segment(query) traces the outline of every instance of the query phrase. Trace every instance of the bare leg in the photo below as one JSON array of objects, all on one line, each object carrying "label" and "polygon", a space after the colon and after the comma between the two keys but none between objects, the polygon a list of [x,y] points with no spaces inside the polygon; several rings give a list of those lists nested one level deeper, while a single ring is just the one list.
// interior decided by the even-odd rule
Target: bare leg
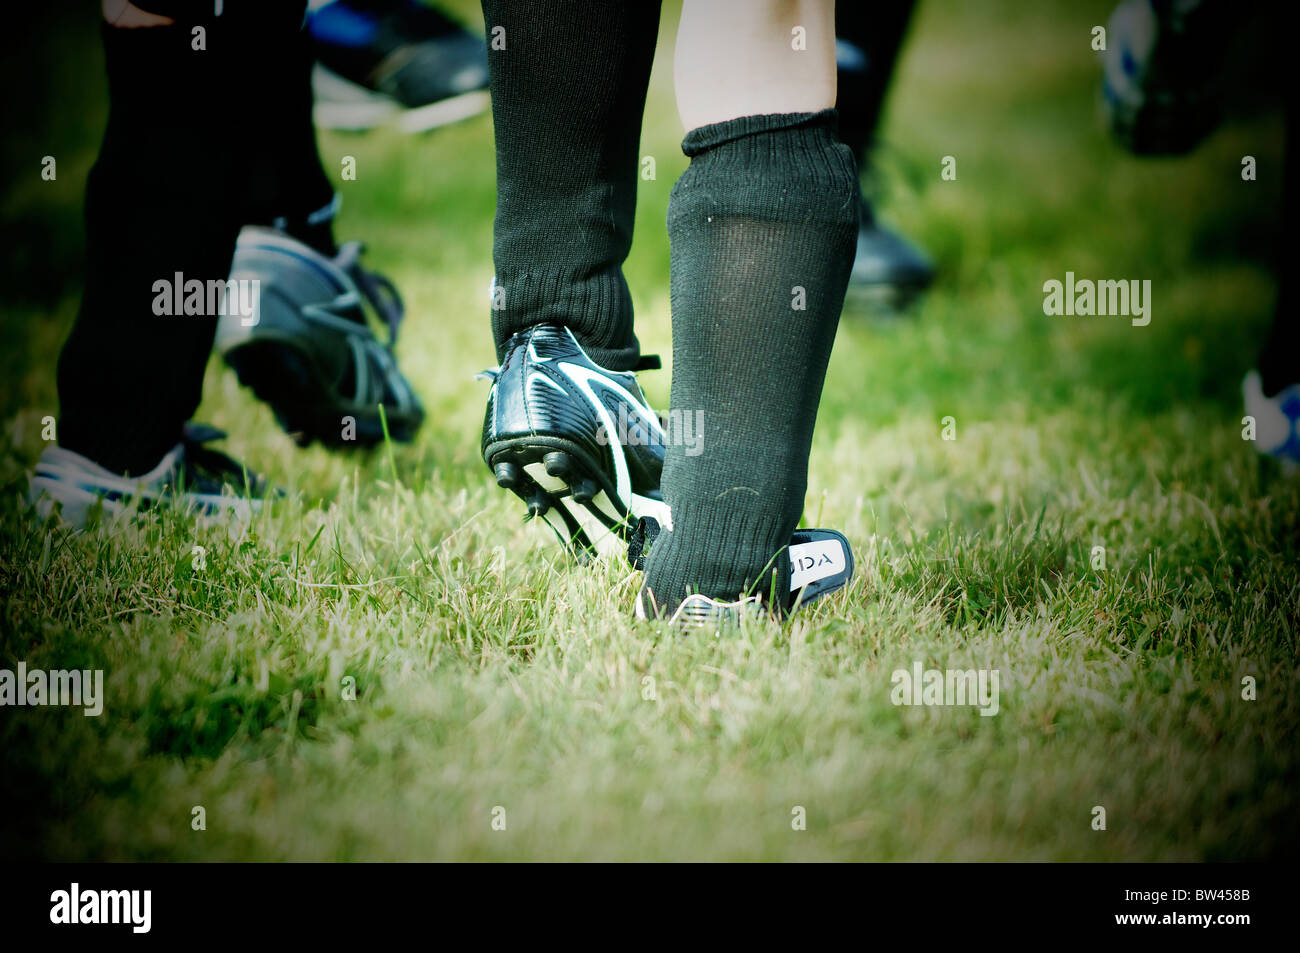
[{"label": "bare leg", "polygon": [[675,84],[679,113],[687,130],[744,116],[780,113],[813,113],[834,107],[836,95],[834,0],[685,0],[678,32],[675,60]]}]

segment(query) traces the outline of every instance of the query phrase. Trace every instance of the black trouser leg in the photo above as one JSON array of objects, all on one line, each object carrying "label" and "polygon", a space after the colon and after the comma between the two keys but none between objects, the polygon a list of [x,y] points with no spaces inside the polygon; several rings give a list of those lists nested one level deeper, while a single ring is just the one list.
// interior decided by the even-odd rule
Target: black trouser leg
[{"label": "black trouser leg", "polygon": [[[87,182],[85,287],[76,322],[59,359],[60,443],[115,471],[145,472],[179,439],[180,429],[197,408],[216,321],[214,314],[155,314],[159,282],[225,280],[239,227],[259,216],[296,215],[296,209],[329,202],[330,187],[302,131],[310,131],[310,91],[285,81],[291,72],[302,78],[305,60],[286,57],[301,24],[303,3],[228,4],[219,18],[205,5],[204,19],[142,29],[103,28],[110,93],[110,117],[100,153]],[[204,28],[203,50],[195,49],[195,26]],[[286,109],[298,123],[284,122]]]}]

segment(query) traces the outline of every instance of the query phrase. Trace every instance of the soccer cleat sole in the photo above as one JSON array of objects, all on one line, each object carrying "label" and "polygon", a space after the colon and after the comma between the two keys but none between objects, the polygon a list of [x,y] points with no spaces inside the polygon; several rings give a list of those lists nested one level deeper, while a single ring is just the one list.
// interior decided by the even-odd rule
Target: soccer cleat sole
[{"label": "soccer cleat sole", "polygon": [[[570,547],[578,556],[622,554],[635,518],[647,512],[631,512],[619,501],[616,490],[593,460],[574,442],[555,436],[531,435],[495,441],[487,447],[484,454],[499,486],[511,491],[525,503],[528,519],[554,514],[562,520],[569,535]],[[653,511],[665,505],[659,501],[635,496],[635,511]]]}]

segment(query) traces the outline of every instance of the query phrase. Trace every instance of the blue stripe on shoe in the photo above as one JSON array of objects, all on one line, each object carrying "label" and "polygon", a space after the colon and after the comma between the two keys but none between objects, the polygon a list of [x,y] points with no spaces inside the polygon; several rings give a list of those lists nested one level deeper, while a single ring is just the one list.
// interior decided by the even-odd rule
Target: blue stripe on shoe
[{"label": "blue stripe on shoe", "polygon": [[347,290],[345,286],[340,284],[337,275],[327,269],[318,261],[303,254],[281,246],[260,243],[243,246],[255,250],[284,255],[303,262],[327,280],[340,292]]},{"label": "blue stripe on shoe", "polygon": [[340,0],[336,0],[309,14],[309,31],[312,38],[321,43],[344,47],[362,47],[371,43],[377,35],[378,19],[369,13],[353,9]]}]

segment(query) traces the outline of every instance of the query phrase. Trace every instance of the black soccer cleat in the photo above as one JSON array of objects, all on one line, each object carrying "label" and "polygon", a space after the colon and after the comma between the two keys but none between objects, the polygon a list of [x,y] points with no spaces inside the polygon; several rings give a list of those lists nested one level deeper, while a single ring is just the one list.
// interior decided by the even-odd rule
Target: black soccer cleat
[{"label": "black soccer cleat", "polygon": [[1218,126],[1222,113],[1218,89],[1232,35],[1246,5],[1196,0],[1124,0],[1115,7],[1107,26],[1107,47],[1103,55],[1102,108],[1114,138],[1137,155],[1180,155],[1191,151]]},{"label": "black soccer cleat", "polygon": [[315,124],[325,128],[359,131],[394,122],[403,132],[422,132],[484,112],[490,107],[487,47],[485,41],[434,8],[416,0],[334,0],[315,9],[309,14],[309,31],[317,61],[312,75]]},{"label": "black soccer cleat", "polygon": [[[657,605],[653,594],[644,584],[638,593],[633,614],[639,619],[655,618],[666,619],[673,625],[721,628],[739,623],[743,617],[759,618],[765,614],[784,619],[804,605],[847,587],[854,573],[855,563],[851,547],[846,537],[838,531],[823,529],[804,529],[795,531],[789,544],[778,557],[788,560],[788,592],[781,605],[772,605],[759,593],[738,594],[735,600],[720,600],[701,594],[690,594],[677,606]],[[646,556],[661,528],[653,518],[642,518],[630,537],[627,553],[628,562],[634,569],[644,570]]]},{"label": "black soccer cleat", "polygon": [[870,203],[859,194],[860,220],[854,260],[846,290],[846,300],[883,315],[902,314],[920,297],[933,282],[936,270],[926,253],[904,236],[882,225],[876,217]]},{"label": "black soccer cleat", "polygon": [[[516,334],[508,341],[503,365],[484,373],[492,382],[482,436],[482,454],[498,485],[515,493],[527,505],[526,519],[555,517],[564,524],[569,544],[577,552],[621,552],[631,527],[642,515],[671,523],[659,489],[665,451],[665,435],[660,420],[647,403],[633,373],[607,370],[591,360],[567,328],[545,323]],[[659,366],[656,358],[643,361],[646,368]]]}]

